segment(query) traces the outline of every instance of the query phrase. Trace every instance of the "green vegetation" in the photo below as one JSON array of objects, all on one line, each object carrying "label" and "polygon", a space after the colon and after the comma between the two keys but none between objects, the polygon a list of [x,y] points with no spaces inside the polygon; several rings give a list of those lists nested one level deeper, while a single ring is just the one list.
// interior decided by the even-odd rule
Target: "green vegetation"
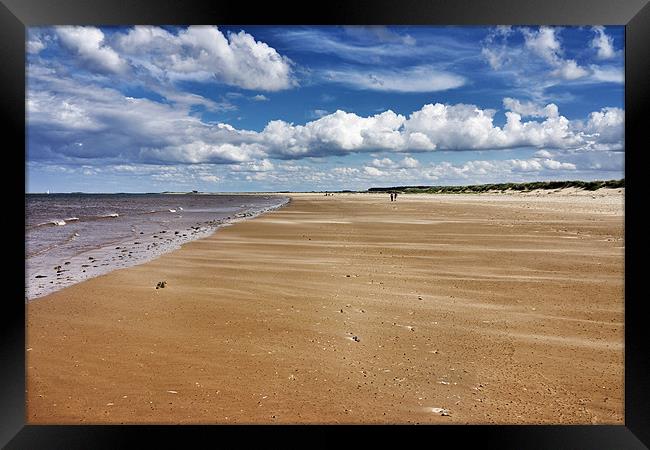
[{"label": "green vegetation", "polygon": [[540,189],[551,190],[549,189],[577,188],[592,191],[602,188],[625,188],[624,178],[619,180],[595,181],[553,181],[518,183],[507,183],[459,186],[409,186],[385,187],[377,187],[368,189],[368,192],[387,192],[410,193],[478,193],[492,191],[506,191],[508,190],[525,192]]}]

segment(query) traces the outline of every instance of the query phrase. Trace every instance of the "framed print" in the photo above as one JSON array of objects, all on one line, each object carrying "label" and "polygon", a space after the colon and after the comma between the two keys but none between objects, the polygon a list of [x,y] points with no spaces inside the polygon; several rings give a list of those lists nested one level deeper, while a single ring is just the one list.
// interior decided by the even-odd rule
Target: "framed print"
[{"label": "framed print", "polygon": [[9,279],[11,312],[3,317],[3,425],[0,437],[6,448],[124,446],[141,436],[170,442],[232,433],[246,439],[248,428],[272,436],[280,430],[322,433],[365,430],[383,439],[386,430],[412,432],[453,443],[488,442],[497,448],[642,448],[648,444],[647,342],[638,274],[641,180],[638,147],[648,109],[648,2],[424,2],[326,3],[309,10],[276,3],[262,6],[139,1],[127,6],[113,2],[10,1],[2,4],[4,120],[15,144],[6,150],[25,170],[8,170],[9,233],[23,231],[25,239],[7,254],[8,267],[20,267]]}]

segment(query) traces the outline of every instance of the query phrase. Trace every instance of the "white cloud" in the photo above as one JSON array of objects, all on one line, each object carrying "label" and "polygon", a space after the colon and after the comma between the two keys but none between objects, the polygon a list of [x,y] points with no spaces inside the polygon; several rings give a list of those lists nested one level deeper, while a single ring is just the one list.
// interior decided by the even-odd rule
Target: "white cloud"
[{"label": "white cloud", "polygon": [[37,36],[33,36],[27,41],[26,48],[27,52],[31,54],[37,54],[41,51],[46,48],[46,44]]},{"label": "white cloud", "polygon": [[[577,171],[577,165],[571,162],[548,158],[530,158],[528,159],[491,160],[472,160],[458,164],[448,162],[432,163],[422,166],[397,168],[382,160],[375,160],[369,165],[364,166],[361,172],[335,171],[339,175],[348,177],[347,180],[353,179],[364,180],[372,185],[375,179],[379,178],[392,185],[405,184],[419,184],[424,182],[451,181],[466,184],[485,182],[502,182],[506,179],[523,176],[527,179],[536,180],[543,178],[560,176],[565,173]],[[383,167],[376,167],[378,161]]]},{"label": "white cloud", "polygon": [[414,158],[406,156],[400,163],[400,166],[406,168],[415,168],[419,166],[420,165],[419,161]]},{"label": "white cloud", "polygon": [[168,100],[172,101],[178,106],[184,108],[195,105],[202,105],[206,110],[216,112],[221,111],[234,110],[237,108],[227,101],[217,102],[197,94],[184,92],[164,87],[156,87],[154,89]]},{"label": "white cloud", "polygon": [[550,74],[566,80],[573,80],[587,76],[590,72],[577,64],[575,60],[563,60],[559,62],[559,67]]},{"label": "white cloud", "polygon": [[597,50],[597,57],[600,59],[609,59],[613,58],[616,54],[613,44],[613,39],[605,33],[605,30],[603,26],[595,26],[591,29],[596,35],[591,42],[591,47]]},{"label": "white cloud", "polygon": [[[559,36],[563,28],[542,26],[537,29],[533,29],[525,27],[509,28],[507,32],[493,28],[482,43],[482,55],[493,70],[492,74],[506,79],[525,95],[538,100],[549,99],[548,89],[560,85],[597,84],[605,82],[624,83],[624,71],[622,66],[613,63],[607,66],[585,62],[578,62],[578,58],[566,56]],[[511,38],[512,35],[522,35],[523,45],[519,39]],[[577,51],[575,56],[585,58],[584,52]],[[621,51],[613,53],[612,57],[619,55]],[[588,41],[583,45],[588,46],[593,44]],[[553,95],[557,101],[557,91]]]},{"label": "white cloud", "polygon": [[590,68],[592,73],[592,77],[595,81],[602,82],[624,83],[625,73],[623,67],[607,66],[600,67],[593,64]]},{"label": "white cloud", "polygon": [[562,162],[550,159],[545,159],[540,162],[546,168],[552,170],[576,170],[576,165],[572,163]]},{"label": "white cloud", "polygon": [[494,70],[501,69],[505,64],[509,64],[511,61],[510,55],[511,51],[507,45],[507,37],[513,33],[513,30],[511,26],[497,26],[489,32],[485,40],[481,52],[483,56]]},{"label": "white cloud", "polygon": [[[348,151],[376,150],[380,149],[394,151],[423,150],[471,150],[525,147],[541,147],[563,149],[593,149],[595,144],[604,139],[614,142],[611,136],[621,137],[623,132],[623,111],[615,108],[608,108],[592,113],[586,128],[572,122],[560,114],[556,105],[549,104],[542,108],[509,99],[510,106],[528,109],[527,114],[534,114],[546,118],[542,121],[523,121],[521,115],[512,111],[506,112],[506,124],[502,127],[495,126],[493,122],[494,110],[483,110],[473,105],[459,104],[455,105],[429,104],[405,117],[388,111],[379,115],[365,118],[341,111],[305,125],[296,127],[285,124],[282,135],[292,143],[303,149],[313,149],[326,143],[335,148]],[[395,163],[389,160],[376,160],[375,166],[388,167]],[[274,130],[266,130],[272,134]]]},{"label": "white cloud", "polygon": [[399,148],[403,140],[399,130],[405,119],[404,116],[398,115],[390,110],[374,116],[366,117],[361,117],[355,114],[338,110],[333,113],[303,125],[295,125],[279,120],[269,122],[262,132],[263,139],[272,153],[287,157],[317,156],[323,154],[342,154],[357,151],[376,149]]},{"label": "white cloud", "polygon": [[375,168],[376,167],[365,166],[363,170],[365,174],[375,177],[380,176],[386,176],[388,173],[379,169]]},{"label": "white cloud", "polygon": [[573,80],[586,76],[590,73],[585,69],[579,66],[574,59],[562,59],[563,51],[560,41],[557,39],[556,32],[557,29],[548,27],[540,27],[537,32],[526,29],[521,29],[524,35],[526,47],[539,56],[556,69],[550,74],[567,80]]},{"label": "white cloud", "polygon": [[[31,157],[118,159],[124,163],[240,164],[251,162],[263,165],[249,167],[253,171],[259,171],[273,159],[297,159],[306,157],[340,155],[362,152],[391,152],[404,153],[440,150],[489,150],[515,148],[582,150],[623,150],[624,111],[617,108],[605,108],[588,116],[584,122],[572,121],[561,115],[554,104],[542,106],[510,98],[504,99],[506,121],[502,127],[493,124],[496,111],[466,104],[428,104],[406,116],[389,111],[365,117],[340,110],[301,125],[275,120],[271,121],[260,131],[238,129],[229,124],[205,122],[191,112],[191,101],[168,104],[142,98],[125,97],[117,90],[99,87],[59,78],[46,70],[29,69],[30,89],[27,100],[27,116]],[[417,167],[419,162],[410,156],[403,156],[401,161],[387,158],[373,164],[376,169],[384,168],[407,169]],[[544,120],[523,120],[523,114]]]},{"label": "white cloud", "polygon": [[350,167],[336,167],[331,170],[333,174],[340,175],[349,176],[359,174],[359,169]]},{"label": "white cloud", "polygon": [[381,169],[411,169],[419,167],[420,164],[419,161],[414,158],[406,156],[400,161],[394,161],[391,159],[386,157],[381,159],[373,159],[370,164],[373,167]]},{"label": "white cloud", "polygon": [[505,161],[510,164],[510,170],[517,172],[519,171],[526,172],[530,172],[532,171],[537,172],[541,170],[542,166],[538,160],[533,159],[529,160],[511,160]]},{"label": "white cloud", "polygon": [[559,55],[561,52],[561,45],[555,34],[555,29],[541,26],[537,32],[525,28],[521,29],[525,39],[525,46],[551,64],[555,64],[560,59]]},{"label": "white cloud", "polygon": [[533,102],[523,102],[513,98],[507,97],[503,99],[503,104],[505,108],[524,117],[528,116],[533,117],[556,117],[560,114],[557,105],[551,103],[543,107],[540,105]]},{"label": "white cloud", "polygon": [[269,159],[263,159],[258,161],[253,162],[253,161],[241,164],[233,165],[230,166],[230,169],[237,172],[268,172],[274,170],[275,166]]},{"label": "white cloud", "polygon": [[357,89],[396,92],[432,92],[448,90],[463,86],[466,82],[464,77],[450,72],[442,71],[430,66],[418,66],[395,70],[391,69],[365,70],[355,68],[328,70],[324,72],[324,79],[327,81],[346,85]]},{"label": "white cloud", "polygon": [[381,159],[374,159],[371,163],[371,165],[377,168],[396,168],[397,164],[389,158],[385,158]]},{"label": "white cloud", "polygon": [[128,68],[128,63],[123,59],[110,47],[105,44],[105,37],[103,32],[99,29],[95,27],[71,26],[60,26],[56,28],[56,32],[61,42],[69,49],[75,52],[81,60],[88,64],[93,68],[105,72],[123,74]]},{"label": "white cloud", "polygon": [[410,65],[414,60],[444,63],[462,57],[473,57],[475,50],[473,43],[469,43],[445,34],[437,33],[427,36],[420,33],[416,39],[410,35],[400,34],[385,27],[354,26],[344,28],[345,34],[327,31],[319,27],[303,27],[297,28],[291,27],[275,31],[275,38],[289,45],[293,49],[304,52],[311,52],[319,55],[326,54],[334,55],[338,59],[344,59],[354,64],[370,62],[381,66],[383,62],[401,60]]},{"label": "white cloud", "polygon": [[604,108],[600,111],[590,113],[589,118],[584,131],[591,134],[594,139],[594,144],[605,144],[618,143],[622,148],[622,143],[624,139],[624,111],[619,108]]},{"label": "white cloud", "polygon": [[311,114],[313,118],[320,118],[325,116],[329,114],[330,113],[326,110],[322,109],[314,109]]},{"label": "white cloud", "polygon": [[459,104],[455,105],[446,105],[438,103],[424,105],[421,109],[412,113],[404,125],[405,133],[407,137],[413,134],[426,146],[418,149],[412,140],[407,141],[409,146],[413,146],[414,150],[442,149],[457,150],[462,150],[495,147],[503,147],[509,145],[503,130],[493,125],[494,110],[482,110],[474,105]]},{"label": "white cloud", "polygon": [[[126,33],[119,33],[114,39],[116,47],[134,64],[147,70],[154,76],[171,80],[189,80],[207,82],[213,81],[252,90],[277,91],[297,85],[292,73],[291,61],[264,42],[256,41],[253,36],[245,32],[223,34],[216,26],[191,26],[174,34],[158,27],[150,26],[136,26]],[[263,100],[260,96],[257,100]]]},{"label": "white cloud", "polygon": [[540,150],[536,152],[535,151],[534,156],[541,158],[552,158],[554,155],[554,153],[550,152],[547,150]]},{"label": "white cloud", "polygon": [[216,183],[220,181],[220,178],[214,175],[202,175],[198,177],[200,180],[212,183]]},{"label": "white cloud", "polygon": [[255,101],[267,101],[270,99],[264,95],[260,94],[258,94],[254,96],[251,99]]}]

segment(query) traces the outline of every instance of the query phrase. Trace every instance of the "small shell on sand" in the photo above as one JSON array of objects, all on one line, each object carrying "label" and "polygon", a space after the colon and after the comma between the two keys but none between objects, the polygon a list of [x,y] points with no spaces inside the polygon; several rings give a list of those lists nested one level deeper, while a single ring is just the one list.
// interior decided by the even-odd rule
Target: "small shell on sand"
[{"label": "small shell on sand", "polygon": [[439,414],[442,416],[449,416],[450,414],[449,410],[441,408],[433,407],[432,406],[431,411],[432,413]]}]

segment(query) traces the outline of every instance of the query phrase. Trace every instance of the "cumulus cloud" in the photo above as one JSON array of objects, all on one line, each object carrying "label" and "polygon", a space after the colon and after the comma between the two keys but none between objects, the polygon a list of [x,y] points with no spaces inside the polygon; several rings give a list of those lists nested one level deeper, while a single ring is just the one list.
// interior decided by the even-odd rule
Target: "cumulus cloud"
[{"label": "cumulus cloud", "polygon": [[562,58],[563,51],[560,42],[557,37],[555,28],[545,27],[540,27],[538,31],[534,31],[525,28],[521,30],[525,39],[525,46],[555,68],[550,74],[568,80],[572,80],[586,76],[589,72],[585,69],[579,66],[575,60]]},{"label": "cumulus cloud", "polygon": [[590,72],[584,68],[579,66],[575,60],[563,60],[558,63],[558,68],[552,71],[550,74],[566,80],[573,80],[587,76]]},{"label": "cumulus cloud", "polygon": [[[424,181],[433,182],[445,180],[466,183],[502,181],[511,175],[517,177],[523,176],[532,179],[538,179],[542,177],[555,177],[562,174],[574,172],[578,169],[576,164],[555,159],[534,157],[527,159],[490,160],[471,160],[463,163],[455,164],[446,161],[413,167],[397,167],[395,164],[391,165],[382,160],[375,160],[369,165],[364,166],[362,172],[345,172],[337,169],[336,174],[358,178],[365,179],[372,185],[378,179],[394,184],[420,183]],[[377,167],[379,162],[382,167]]]},{"label": "cumulus cloud", "polygon": [[56,32],[63,45],[78,55],[81,60],[86,63],[92,68],[103,72],[120,74],[125,72],[128,68],[128,63],[123,59],[110,47],[106,45],[104,33],[100,29],[95,27],[73,26],[60,26],[56,28]]},{"label": "cumulus cloud", "polygon": [[[565,85],[569,82],[575,84],[624,83],[623,67],[615,64],[603,65],[590,62],[579,62],[574,58],[567,56],[560,39],[562,28],[543,26],[536,29],[525,27],[494,28],[483,41],[481,53],[485,61],[493,70],[493,74],[507,79],[533,99],[547,99],[546,90],[554,86]],[[608,60],[621,53],[614,51],[612,41],[598,37],[603,49],[601,55],[608,55]],[[585,41],[585,47],[594,46],[594,42]],[[607,43],[612,45],[610,54]],[[585,57],[579,51],[576,56]]]},{"label": "cumulus cloud", "polygon": [[[173,80],[187,80],[207,82],[218,82],[251,90],[276,91],[286,89],[296,85],[292,72],[291,61],[264,42],[258,41],[251,35],[243,31],[225,35],[215,26],[190,26],[175,33],[153,26],[136,26],[125,33],[118,33],[114,39],[116,48],[135,65],[150,72],[153,76]],[[256,100],[264,100],[260,96]]]},{"label": "cumulus cloud", "polygon": [[494,70],[497,70],[506,64],[511,62],[511,51],[507,44],[507,37],[513,33],[513,30],[511,26],[497,26],[489,32],[486,38],[481,52],[483,56]]},{"label": "cumulus cloud", "polygon": [[26,45],[26,49],[28,53],[33,54],[37,54],[41,51],[46,48],[46,44],[43,41],[39,36],[31,36],[31,38],[27,41]]},{"label": "cumulus cloud", "polygon": [[534,156],[542,158],[552,158],[554,155],[554,153],[550,152],[547,150],[540,150],[536,152],[535,151]]},{"label": "cumulus cloud", "polygon": [[549,63],[554,64],[560,59],[561,45],[555,34],[555,29],[548,27],[540,27],[538,31],[534,31],[525,28],[521,29],[525,39],[525,46],[541,57]]},{"label": "cumulus cloud", "polygon": [[420,165],[419,161],[414,158],[406,156],[400,163],[402,167],[409,168],[415,168],[419,166]]},{"label": "cumulus cloud", "polygon": [[[468,104],[428,104],[406,116],[389,110],[366,117],[340,110],[301,125],[273,119],[260,131],[238,129],[229,124],[206,122],[191,113],[191,102],[163,103],[148,99],[128,97],[116,90],[58,78],[46,70],[29,70],[31,87],[27,100],[30,153],[33,158],[111,158],[129,162],[196,164],[203,163],[222,164],[245,163],[272,158],[289,160],[308,157],[382,151],[403,153],[442,150],[488,150],[524,147],[545,149],[600,150],[623,150],[624,111],[617,108],[607,108],[593,112],[583,121],[571,121],[561,115],[554,103],[543,106],[510,98],[504,99],[506,121],[502,127],[494,124],[495,111]],[[401,160],[380,160],[372,165],[375,169],[418,167],[418,161],[408,155]],[[540,120],[523,120],[526,115]]]},{"label": "cumulus cloud", "polygon": [[365,166],[363,170],[365,174],[375,177],[376,176],[384,176],[388,174],[388,172],[378,169],[375,167]]},{"label": "cumulus cloud", "polygon": [[275,167],[271,161],[267,159],[263,159],[258,161],[251,161],[243,164],[231,165],[230,168],[232,171],[239,172],[265,172],[272,171]]},{"label": "cumulus cloud", "polygon": [[595,26],[591,28],[595,35],[595,36],[591,42],[591,47],[597,51],[597,57],[600,59],[609,59],[613,58],[616,54],[613,43],[613,39],[605,33],[605,30],[603,26]]},{"label": "cumulus cloud", "polygon": [[412,157],[406,156],[400,161],[394,161],[391,159],[386,157],[381,159],[373,159],[370,165],[376,168],[392,169],[401,168],[417,168],[420,164],[418,160]]},{"label": "cumulus cloud", "polygon": [[220,179],[220,178],[214,175],[201,175],[203,176],[199,176],[199,178],[200,180],[212,183],[216,183],[221,180]]},{"label": "cumulus cloud", "polygon": [[[340,110],[303,125],[296,125],[279,120],[271,121],[256,137],[256,142],[264,147],[268,155],[288,159],[379,150],[397,152],[447,150],[472,150],[503,149],[521,147],[567,149],[598,149],[598,144],[609,143],[622,149],[623,111],[616,108],[608,108],[592,113],[585,124],[571,121],[560,114],[556,105],[551,104],[541,107],[523,103],[511,99],[507,103],[511,108],[545,119],[524,121],[522,115],[513,111],[505,111],[506,121],[502,128],[493,124],[496,111],[465,104],[447,105],[438,103],[425,105],[407,117],[389,110],[372,116],[363,117]],[[395,163],[388,158],[374,161],[374,168],[395,167]],[[403,160],[403,166],[417,164],[412,158]]]},{"label": "cumulus cloud", "polygon": [[[33,70],[30,73],[35,88],[28,91],[27,106],[27,120],[29,129],[31,158],[57,157],[65,158],[119,158],[126,161],[199,163],[203,162],[224,163],[245,161],[264,154],[252,137],[255,133],[235,129],[229,125],[206,123],[191,114],[189,105],[173,105],[142,98],[125,97],[117,90],[72,82]],[[55,90],[42,90],[37,88],[44,80]]]},{"label": "cumulus cloud", "polygon": [[[589,118],[583,131],[589,134],[593,141],[593,146],[605,145],[606,149],[622,149],[624,138],[624,111],[619,108],[604,108],[600,111],[596,111],[589,114]],[[612,146],[606,144],[616,144]]]},{"label": "cumulus cloud", "polygon": [[405,121],[405,116],[396,114],[390,110],[370,117],[361,117],[353,113],[338,110],[333,113],[303,125],[295,125],[279,120],[271,121],[264,129],[261,134],[272,152],[280,156],[292,158],[330,154],[342,154],[365,150],[399,148],[402,144],[403,139],[399,129]]},{"label": "cumulus cloud", "polygon": [[554,104],[549,104],[542,107],[538,104],[530,101],[526,102],[523,102],[517,99],[507,97],[503,99],[503,104],[505,108],[524,117],[528,116],[533,117],[557,117],[559,113],[558,107]]},{"label": "cumulus cloud", "polygon": [[348,167],[336,167],[331,170],[333,174],[347,176],[356,175],[360,172],[358,168]]}]

